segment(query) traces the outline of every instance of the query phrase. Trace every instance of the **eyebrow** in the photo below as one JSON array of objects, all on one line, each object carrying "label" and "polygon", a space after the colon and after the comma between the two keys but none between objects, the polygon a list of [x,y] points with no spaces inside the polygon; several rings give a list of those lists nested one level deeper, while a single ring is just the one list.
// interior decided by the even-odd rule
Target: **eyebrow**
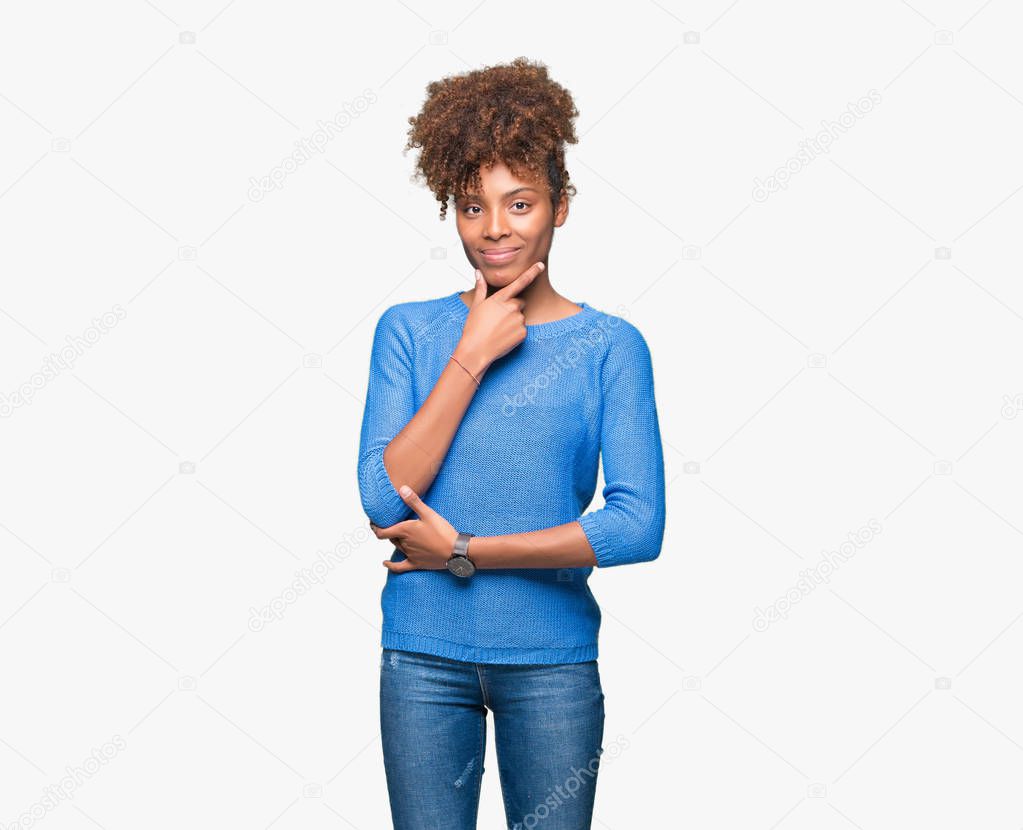
[{"label": "eyebrow", "polygon": [[[512,190],[502,195],[500,198],[505,199],[520,192],[527,191],[540,192],[535,188],[527,186],[523,186]],[[481,199],[480,195],[473,193],[468,193],[463,195],[462,199]]]}]

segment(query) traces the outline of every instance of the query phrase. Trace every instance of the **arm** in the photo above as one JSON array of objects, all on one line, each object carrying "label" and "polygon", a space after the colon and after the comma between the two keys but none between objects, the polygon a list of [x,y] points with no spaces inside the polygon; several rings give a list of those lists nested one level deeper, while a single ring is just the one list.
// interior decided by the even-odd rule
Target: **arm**
[{"label": "arm", "polygon": [[662,543],[666,516],[663,456],[655,399],[651,355],[641,332],[625,320],[617,326],[601,371],[603,404],[600,442],[605,484],[602,494],[606,505],[598,510],[586,513],[574,522],[527,533],[471,538],[467,554],[479,568],[552,567],[606,567],[650,561],[658,557]]},{"label": "arm", "polygon": [[419,410],[414,410],[412,365],[415,345],[394,306],[382,313],[376,327],[371,354],[369,380],[360,439],[358,474],[361,501],[366,515],[377,525],[388,526],[410,517],[412,513],[395,488],[408,482],[419,492],[426,492],[435,478],[477,387],[468,370],[481,380],[487,366],[460,342],[453,355],[465,368],[450,360]]},{"label": "arm", "polygon": [[578,521],[572,522],[541,530],[524,533],[474,537],[470,540],[467,553],[477,568],[555,568],[590,567],[598,564],[593,551]]},{"label": "arm", "polygon": [[480,382],[490,364],[521,343],[527,334],[521,309],[525,301],[515,296],[533,282],[546,265],[538,261],[510,283],[487,296],[488,285],[477,268],[473,302],[454,353],[457,363],[450,358],[430,393],[417,412],[413,401],[413,372],[414,344],[395,306],[386,310],[378,322],[373,343],[367,400],[360,441],[359,472],[360,494],[365,512],[374,525],[389,526],[408,518],[411,512],[395,488],[405,483],[424,494],[433,482],[468,407],[478,387],[470,372]]}]

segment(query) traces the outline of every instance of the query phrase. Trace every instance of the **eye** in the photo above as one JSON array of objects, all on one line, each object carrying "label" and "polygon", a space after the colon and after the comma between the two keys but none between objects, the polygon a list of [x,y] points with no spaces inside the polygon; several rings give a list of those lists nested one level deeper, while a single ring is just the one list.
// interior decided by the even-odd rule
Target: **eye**
[{"label": "eye", "polygon": [[529,203],[522,201],[516,201],[513,205],[513,206],[518,205],[523,205],[525,209],[529,207]]},{"label": "eye", "polygon": [[[479,209],[478,206],[474,205],[469,205],[464,208],[462,212],[465,213],[475,208],[475,209]],[[472,215],[477,215],[475,214],[469,214]]]}]

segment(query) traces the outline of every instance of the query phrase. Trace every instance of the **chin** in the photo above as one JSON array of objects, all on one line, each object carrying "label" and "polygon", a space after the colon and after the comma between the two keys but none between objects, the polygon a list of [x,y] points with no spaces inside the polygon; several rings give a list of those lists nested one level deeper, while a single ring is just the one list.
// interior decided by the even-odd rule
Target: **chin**
[{"label": "chin", "polygon": [[522,270],[520,266],[503,265],[495,266],[486,265],[479,267],[485,278],[489,283],[503,285],[509,283],[519,276]]}]

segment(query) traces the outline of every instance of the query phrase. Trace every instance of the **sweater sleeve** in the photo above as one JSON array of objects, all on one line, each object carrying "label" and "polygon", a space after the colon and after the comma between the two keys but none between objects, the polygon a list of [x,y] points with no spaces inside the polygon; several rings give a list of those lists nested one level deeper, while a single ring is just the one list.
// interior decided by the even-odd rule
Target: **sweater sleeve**
[{"label": "sweater sleeve", "polygon": [[601,368],[602,410],[600,432],[600,448],[605,484],[602,494],[605,502],[603,508],[585,513],[578,519],[595,553],[599,568],[650,561],[658,557],[662,543],[666,516],[663,456],[655,399],[651,356],[644,338],[635,325],[623,320],[617,328]]},{"label": "sweater sleeve", "polygon": [[360,437],[358,476],[361,502],[367,516],[376,525],[386,527],[411,517],[415,513],[405,503],[391,482],[383,460],[384,450],[393,438],[402,430],[415,414],[413,391],[413,340],[401,322],[395,306],[391,306],[381,315],[375,330],[370,359],[369,378]]}]

